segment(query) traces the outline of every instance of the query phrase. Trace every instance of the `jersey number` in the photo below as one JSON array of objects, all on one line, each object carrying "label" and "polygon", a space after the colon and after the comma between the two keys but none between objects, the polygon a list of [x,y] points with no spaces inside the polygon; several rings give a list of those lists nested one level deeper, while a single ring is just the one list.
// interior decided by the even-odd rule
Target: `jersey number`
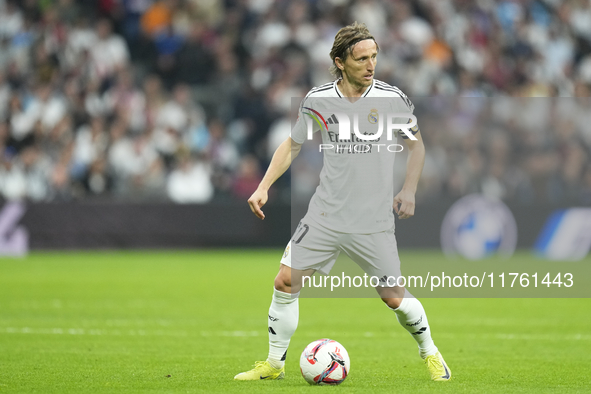
[{"label": "jersey number", "polygon": [[294,234],[294,242],[295,244],[299,244],[303,238],[307,233],[309,231],[309,227],[307,224],[303,224],[300,222]]}]

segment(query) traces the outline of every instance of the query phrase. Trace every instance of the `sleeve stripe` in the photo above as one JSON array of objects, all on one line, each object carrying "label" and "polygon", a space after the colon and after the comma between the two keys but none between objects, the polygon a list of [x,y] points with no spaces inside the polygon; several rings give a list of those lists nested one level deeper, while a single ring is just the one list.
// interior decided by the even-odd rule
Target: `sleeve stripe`
[{"label": "sleeve stripe", "polygon": [[320,92],[323,91],[329,90],[333,87],[331,86],[323,88],[318,88],[309,92],[308,96],[314,93]]},{"label": "sleeve stripe", "polygon": [[406,94],[405,94],[397,87],[388,84],[382,81],[380,81],[376,80],[376,87],[380,88],[384,88],[384,90],[392,89],[392,91],[399,94],[404,100],[407,105],[411,110],[415,108],[411,101]]}]

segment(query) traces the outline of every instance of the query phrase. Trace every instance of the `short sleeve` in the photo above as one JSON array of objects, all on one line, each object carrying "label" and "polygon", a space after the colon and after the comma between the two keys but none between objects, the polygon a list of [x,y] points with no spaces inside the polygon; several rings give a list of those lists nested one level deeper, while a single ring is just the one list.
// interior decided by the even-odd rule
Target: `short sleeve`
[{"label": "short sleeve", "polygon": [[312,100],[308,99],[303,99],[298,111],[298,117],[294,126],[290,134],[291,139],[295,142],[299,144],[303,144],[308,138],[308,125],[311,125],[313,133],[320,130],[320,126],[314,121],[313,110],[311,107]]},{"label": "short sleeve", "polygon": [[[411,100],[401,91],[397,93],[401,96],[394,100],[393,106],[396,112],[409,112],[412,114],[414,114],[415,107]],[[416,135],[420,130],[418,124],[408,130],[413,134],[411,135]],[[404,139],[410,139],[402,130],[398,130],[398,134]],[[407,118],[404,119],[398,118],[399,123],[407,122],[408,124],[412,121]]]},{"label": "short sleeve", "polygon": [[404,107],[405,111],[409,111],[410,113],[414,113],[415,107],[411,100],[406,95],[406,94],[399,90],[399,94],[401,99],[401,106]]}]

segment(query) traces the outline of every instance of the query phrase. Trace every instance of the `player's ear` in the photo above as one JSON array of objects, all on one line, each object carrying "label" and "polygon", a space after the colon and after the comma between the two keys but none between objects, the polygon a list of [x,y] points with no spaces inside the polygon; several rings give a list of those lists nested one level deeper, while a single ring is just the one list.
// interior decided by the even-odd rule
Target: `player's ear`
[{"label": "player's ear", "polygon": [[339,57],[335,57],[334,61],[337,68],[341,70],[342,72],[344,69],[344,65],[342,59]]}]

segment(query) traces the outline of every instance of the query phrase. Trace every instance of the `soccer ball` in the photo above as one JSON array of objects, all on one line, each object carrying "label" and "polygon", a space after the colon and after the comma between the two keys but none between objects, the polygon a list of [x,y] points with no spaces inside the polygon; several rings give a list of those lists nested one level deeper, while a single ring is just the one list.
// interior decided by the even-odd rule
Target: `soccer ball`
[{"label": "soccer ball", "polygon": [[350,360],[346,349],[339,343],[330,339],[319,339],[309,344],[304,350],[300,358],[300,366],[301,372],[304,378],[309,384],[316,385],[337,385],[343,382],[346,378],[350,369]]}]

